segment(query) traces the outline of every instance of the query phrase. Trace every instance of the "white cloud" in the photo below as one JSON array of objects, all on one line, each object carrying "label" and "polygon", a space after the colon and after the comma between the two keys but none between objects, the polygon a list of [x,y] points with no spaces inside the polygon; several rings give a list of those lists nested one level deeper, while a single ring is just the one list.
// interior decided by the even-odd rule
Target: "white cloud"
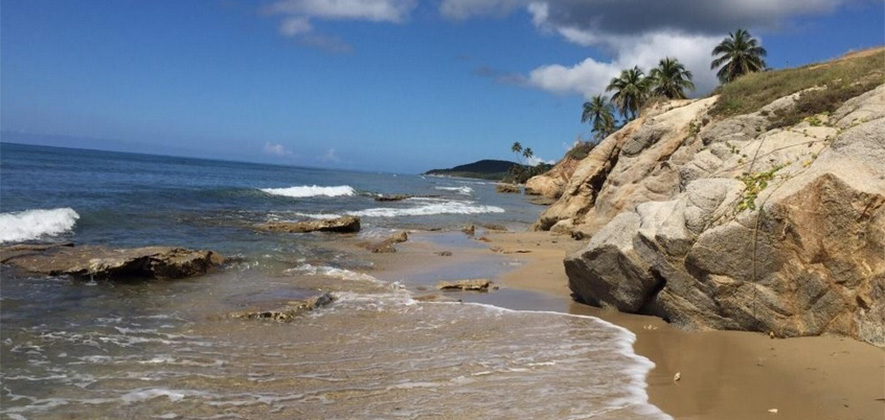
[{"label": "white cloud", "polygon": [[697,94],[707,93],[718,84],[714,72],[709,68],[712,48],[737,27],[775,29],[797,16],[828,13],[849,2],[874,0],[673,0],[668,1],[630,0],[442,0],[440,13],[452,19],[465,19],[476,16],[505,15],[519,9],[527,11],[537,29],[543,33],[556,34],[573,43],[593,48],[608,55],[609,59],[588,58],[573,65],[553,64],[543,65],[529,72],[526,84],[556,93],[576,93],[587,97],[603,92],[611,78],[617,76],[621,70],[638,65],[647,73],[662,57],[676,58],[693,73]]},{"label": "white cloud", "polygon": [[322,162],[327,163],[341,163],[342,159],[336,154],[336,150],[334,148],[330,148],[318,159]]},{"label": "white cloud", "polygon": [[294,38],[300,44],[333,52],[348,52],[352,50],[351,46],[335,37],[314,33],[314,20],[352,20],[376,22],[401,23],[407,19],[416,6],[416,0],[279,0],[261,9],[266,14],[284,16],[279,26],[279,33],[285,37]]},{"label": "white cloud", "polygon": [[535,166],[541,163],[554,164],[557,162],[554,160],[546,160],[538,156],[532,156],[528,158],[527,157],[526,164],[530,166]]},{"label": "white cloud", "polygon": [[263,152],[266,154],[279,157],[285,157],[293,155],[291,151],[287,149],[281,144],[273,144],[269,142],[266,142],[263,148]]},{"label": "white cloud", "polygon": [[266,12],[273,14],[280,14],[331,20],[364,20],[376,22],[402,22],[416,6],[415,0],[280,0],[265,8]]},{"label": "white cloud", "polygon": [[279,31],[282,35],[291,37],[296,35],[310,32],[313,28],[310,22],[307,18],[300,16],[285,18],[280,25]]},{"label": "white cloud", "polygon": [[603,93],[611,78],[615,77],[624,69],[639,65],[647,74],[651,68],[656,66],[661,58],[667,57],[676,58],[693,73],[697,93],[708,93],[717,83],[715,73],[709,69],[710,51],[722,38],[714,36],[690,35],[675,33],[658,33],[630,38],[613,39],[608,43],[618,52],[611,61],[601,61],[589,58],[569,67],[557,64],[541,66],[531,71],[528,77],[528,83],[533,86],[556,93],[573,93],[580,94],[588,98],[593,95]]}]

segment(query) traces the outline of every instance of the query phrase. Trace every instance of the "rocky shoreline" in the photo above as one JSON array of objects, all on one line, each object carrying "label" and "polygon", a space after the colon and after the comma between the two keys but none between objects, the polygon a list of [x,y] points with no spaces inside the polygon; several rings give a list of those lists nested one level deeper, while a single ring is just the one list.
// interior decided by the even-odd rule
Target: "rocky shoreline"
[{"label": "rocky shoreline", "polygon": [[684,328],[751,330],[787,337],[830,334],[847,336],[879,346],[885,346],[885,164],[885,84],[846,102],[832,114],[815,116],[794,126],[768,129],[773,117],[797,105],[799,94],[781,98],[753,113],[716,120],[709,112],[717,97],[662,104],[605,139],[574,167],[567,184],[557,184],[564,174],[552,173],[529,181],[534,190],[560,199],[542,214],[534,229],[576,233],[592,238],[586,247],[564,259],[570,287],[577,300],[626,312],[657,315]]}]

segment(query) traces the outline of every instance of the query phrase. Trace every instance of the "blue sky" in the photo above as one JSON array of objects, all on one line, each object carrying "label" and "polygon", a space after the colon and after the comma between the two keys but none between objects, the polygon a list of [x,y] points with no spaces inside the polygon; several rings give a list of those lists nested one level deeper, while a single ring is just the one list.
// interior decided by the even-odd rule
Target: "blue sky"
[{"label": "blue sky", "polygon": [[709,65],[711,48],[736,27],[748,28],[768,50],[768,65],[775,68],[805,64],[885,43],[885,8],[881,0],[723,0],[719,1],[583,0],[283,0],[275,1],[203,0],[84,1],[3,0],[0,5],[0,120],[4,141],[11,141],[297,165],[413,173],[489,158],[514,159],[508,148],[515,140],[530,147],[543,159],[556,161],[577,138],[589,138],[589,127],[579,122],[582,101],[601,90],[618,70],[637,64],[647,69],[665,55],[675,56],[694,72],[699,94],[706,94],[717,83]]}]

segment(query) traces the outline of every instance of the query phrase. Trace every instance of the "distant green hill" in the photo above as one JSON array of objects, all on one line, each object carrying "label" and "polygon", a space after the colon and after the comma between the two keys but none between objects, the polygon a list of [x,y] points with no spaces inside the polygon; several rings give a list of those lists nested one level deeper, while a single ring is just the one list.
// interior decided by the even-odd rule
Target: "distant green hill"
[{"label": "distant green hill", "polygon": [[484,179],[489,180],[500,180],[505,177],[512,166],[520,164],[515,162],[499,160],[490,160],[482,160],[468,164],[456,166],[448,169],[433,169],[425,172],[425,175],[430,175],[460,177]]}]

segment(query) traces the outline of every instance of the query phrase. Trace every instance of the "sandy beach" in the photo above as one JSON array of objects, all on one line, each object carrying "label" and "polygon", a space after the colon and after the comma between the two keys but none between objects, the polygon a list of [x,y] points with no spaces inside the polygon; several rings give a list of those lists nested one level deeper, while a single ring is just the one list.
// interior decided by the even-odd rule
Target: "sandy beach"
[{"label": "sandy beach", "polygon": [[[885,351],[849,338],[833,337],[814,337],[773,339],[762,333],[731,331],[683,331],[655,317],[625,314],[572,302],[562,261],[566,254],[580,249],[583,242],[545,232],[497,233],[479,231],[472,239],[461,233],[412,233],[411,241],[397,245],[398,253],[375,255],[376,276],[391,281],[401,281],[421,294],[438,295],[433,285],[438,281],[465,278],[490,278],[501,288],[486,294],[461,293],[445,297],[484,302],[515,309],[548,310],[595,316],[628,329],[636,335],[635,352],[653,361],[656,366],[647,378],[649,401],[677,419],[885,419]],[[673,381],[677,372],[681,380]]]}]

